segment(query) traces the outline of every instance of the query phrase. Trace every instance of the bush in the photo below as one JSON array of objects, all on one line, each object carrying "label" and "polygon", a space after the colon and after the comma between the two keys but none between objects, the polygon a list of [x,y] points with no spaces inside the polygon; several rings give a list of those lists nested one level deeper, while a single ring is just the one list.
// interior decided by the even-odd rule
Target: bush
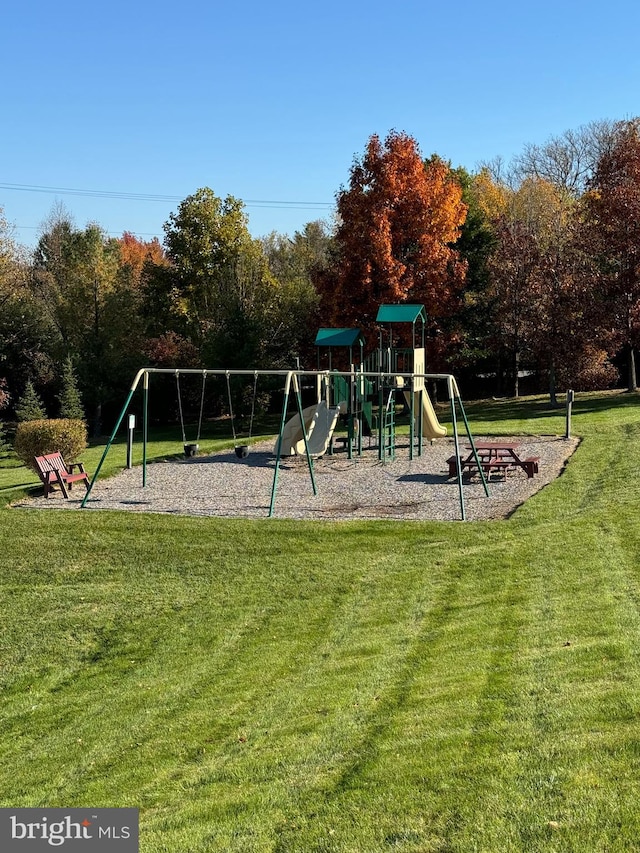
[{"label": "bush", "polygon": [[59,451],[67,463],[75,461],[87,445],[87,428],[84,421],[76,419],[54,419],[42,420],[21,421],[17,426],[14,444],[14,451],[27,467],[34,469],[33,457]]}]

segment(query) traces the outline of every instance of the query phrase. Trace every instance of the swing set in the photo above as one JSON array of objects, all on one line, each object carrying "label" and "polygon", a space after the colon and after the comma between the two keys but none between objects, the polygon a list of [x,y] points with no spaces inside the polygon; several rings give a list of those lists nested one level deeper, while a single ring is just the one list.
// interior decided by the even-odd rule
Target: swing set
[{"label": "swing set", "polygon": [[[180,381],[180,370],[175,370],[176,388],[180,425],[183,441],[184,454],[187,458],[196,456],[199,450],[199,444],[201,435],[204,407],[207,373],[212,371],[203,370],[197,431],[195,442],[187,442]],[[236,431],[230,377],[230,371],[225,371],[228,405],[234,443],[234,449],[236,456],[240,459],[245,459],[249,455],[254,421],[258,376],[258,372],[254,371],[254,379],[249,429],[246,442],[240,443]]]},{"label": "swing set", "polygon": [[204,405],[206,381],[206,371],[203,371],[200,405],[197,434],[195,442],[187,444],[180,386],[180,371],[176,369],[175,373],[177,397],[180,422],[183,440],[184,453],[185,457],[192,457],[196,455],[199,449],[199,444],[201,432]]},{"label": "swing set", "polygon": [[[198,452],[202,426],[207,375],[224,376],[226,381],[230,417],[236,458],[243,460],[249,456],[254,420],[258,376],[284,377],[284,397],[278,437],[276,444],[274,473],[268,516],[273,517],[278,481],[283,437],[291,392],[295,398],[303,445],[313,494],[317,494],[312,456],[310,450],[300,389],[300,378],[309,376],[322,377],[328,382],[331,375],[341,375],[354,382],[354,372],[293,370],[276,370],[170,369],[145,367],[140,369],[135,377],[126,400],[81,504],[81,509],[86,506],[103,464],[110,450],[133,397],[141,382],[143,391],[142,458],[142,488],[147,486],[148,410],[150,377],[155,374],[175,374],[181,431],[185,456],[192,457]],[[440,380],[446,380],[451,410],[461,517],[462,521],[466,519],[462,483],[461,457],[457,421],[457,407],[464,422],[466,433],[480,473],[486,497],[490,496],[487,484],[455,379],[452,374],[384,373],[380,370],[375,372],[361,371],[357,377],[372,377],[382,388],[398,378]],[[230,376],[253,376],[253,392],[248,438],[241,441],[235,426]],[[195,442],[187,442],[180,382],[180,374],[200,374],[202,378],[198,424]]]}]

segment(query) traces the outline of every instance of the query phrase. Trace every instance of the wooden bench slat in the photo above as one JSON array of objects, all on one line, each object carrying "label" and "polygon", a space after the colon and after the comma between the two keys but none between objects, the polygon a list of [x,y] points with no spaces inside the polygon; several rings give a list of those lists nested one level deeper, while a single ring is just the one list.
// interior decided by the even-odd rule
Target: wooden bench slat
[{"label": "wooden bench slat", "polygon": [[[55,484],[59,485],[65,498],[68,498],[67,486],[70,491],[74,482],[84,482],[86,491],[89,489],[89,477],[85,471],[83,463],[79,462],[66,465],[60,451],[35,457],[34,460],[37,471],[44,486],[44,493],[47,499]],[[74,468],[79,468],[78,473],[73,473]]]}]

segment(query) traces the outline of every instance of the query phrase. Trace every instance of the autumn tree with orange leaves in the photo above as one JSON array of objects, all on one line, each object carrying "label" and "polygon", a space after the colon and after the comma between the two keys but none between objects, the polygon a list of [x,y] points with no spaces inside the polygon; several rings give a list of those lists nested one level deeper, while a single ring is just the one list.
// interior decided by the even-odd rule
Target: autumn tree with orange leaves
[{"label": "autumn tree with orange leaves", "polygon": [[585,219],[584,240],[594,259],[594,292],[597,296],[601,311],[602,325],[612,351],[622,348],[626,356],[627,366],[627,385],[629,392],[637,389],[636,351],[640,344],[640,120],[635,119],[617,124],[615,144],[600,159],[584,199]]},{"label": "autumn tree with orange leaves", "polygon": [[352,326],[372,329],[379,304],[408,302],[424,304],[432,321],[447,316],[454,312],[464,279],[465,267],[453,245],[458,238],[468,209],[462,200],[462,190],[447,164],[435,156],[425,165],[414,139],[406,134],[392,131],[382,144],[377,135],[370,137],[364,157],[353,164],[348,189],[340,190],[337,200],[339,224],[336,232],[337,264],[331,273],[320,282],[322,321],[325,325]]}]

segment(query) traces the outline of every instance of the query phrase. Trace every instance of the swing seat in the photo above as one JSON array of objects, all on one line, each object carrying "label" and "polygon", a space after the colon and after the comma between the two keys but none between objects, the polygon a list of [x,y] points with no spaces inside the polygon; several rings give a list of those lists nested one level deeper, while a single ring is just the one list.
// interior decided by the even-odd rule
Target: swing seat
[{"label": "swing seat", "polygon": [[244,459],[248,457],[250,450],[249,445],[237,445],[235,448],[235,455],[240,459]]},{"label": "swing seat", "polygon": [[196,456],[200,446],[196,443],[184,443],[184,454],[187,458]]}]

